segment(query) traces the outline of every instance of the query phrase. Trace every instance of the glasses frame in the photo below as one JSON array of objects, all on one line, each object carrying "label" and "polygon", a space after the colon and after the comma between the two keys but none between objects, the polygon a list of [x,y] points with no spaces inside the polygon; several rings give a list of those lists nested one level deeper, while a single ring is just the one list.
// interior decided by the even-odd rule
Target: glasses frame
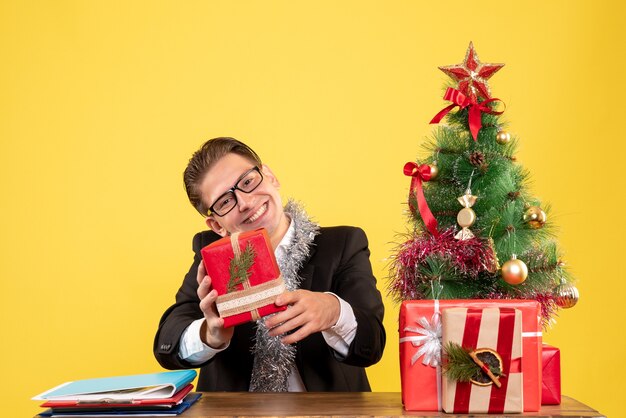
[{"label": "glasses frame", "polygon": [[[254,166],[241,175],[238,179],[235,185],[219,196],[209,208],[209,212],[208,215],[214,215],[220,217],[226,216],[229,213],[237,206],[238,200],[235,191],[238,190],[244,193],[248,194],[252,192],[257,189],[264,179],[264,176],[259,166]],[[241,181],[253,171],[258,172],[262,180],[252,189],[248,191],[243,190],[238,186]],[[223,197],[230,193],[232,193],[235,203],[229,210],[222,214],[217,213],[214,209],[215,204],[217,204]]]}]

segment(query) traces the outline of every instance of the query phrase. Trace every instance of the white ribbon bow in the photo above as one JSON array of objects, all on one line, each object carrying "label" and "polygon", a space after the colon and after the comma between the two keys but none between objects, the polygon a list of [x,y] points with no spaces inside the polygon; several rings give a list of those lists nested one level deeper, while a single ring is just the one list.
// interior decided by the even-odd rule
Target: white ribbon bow
[{"label": "white ribbon bow", "polygon": [[441,353],[442,345],[441,341],[442,333],[442,326],[440,318],[440,314],[437,312],[433,314],[430,322],[426,317],[421,317],[417,322],[421,327],[405,327],[404,331],[414,332],[421,335],[400,338],[400,342],[410,342],[415,347],[420,347],[411,359],[411,365],[415,364],[419,358],[423,356],[422,363],[427,366],[438,367],[441,363]]}]

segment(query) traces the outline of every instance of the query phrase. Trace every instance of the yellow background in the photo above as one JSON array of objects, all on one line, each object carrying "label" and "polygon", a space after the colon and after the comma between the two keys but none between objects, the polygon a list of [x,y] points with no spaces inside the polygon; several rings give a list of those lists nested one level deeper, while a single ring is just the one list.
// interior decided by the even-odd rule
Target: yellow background
[{"label": "yellow background", "polygon": [[[224,134],[240,138],[255,148],[283,182],[282,194],[304,201],[309,212],[323,225],[348,224],[363,226],[371,241],[372,261],[382,291],[394,235],[407,227],[403,213],[409,181],[402,173],[403,164],[419,156],[422,139],[431,133],[430,118],[445,105],[441,97],[445,76],[436,66],[460,63],[471,39],[482,61],[507,63],[489,82],[495,95],[506,102],[510,131],[522,138],[518,161],[532,172],[534,194],[553,206],[552,220],[559,226],[559,242],[582,295],[577,308],[561,313],[558,323],[543,339],[562,349],[563,392],[609,415],[618,416],[624,376],[624,229],[624,64],[623,11],[617,2],[527,1],[523,2],[327,1],[186,1],[182,2],[126,1],[4,1],[0,3],[0,185],[0,359],[0,395],[4,416],[33,416],[40,409],[30,397],[54,385],[73,379],[160,371],[152,353],[152,338],[161,314],[170,303],[192,259],[191,236],[205,225],[186,200],[180,176],[192,152],[206,139]],[[400,391],[396,305],[386,300],[388,341],[383,361],[368,370],[374,391]]]}]

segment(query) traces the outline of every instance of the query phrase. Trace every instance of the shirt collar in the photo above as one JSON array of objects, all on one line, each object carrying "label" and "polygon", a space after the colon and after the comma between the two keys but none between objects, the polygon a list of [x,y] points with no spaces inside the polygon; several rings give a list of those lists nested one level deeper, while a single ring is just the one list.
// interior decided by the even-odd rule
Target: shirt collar
[{"label": "shirt collar", "polygon": [[276,258],[281,258],[286,255],[286,251],[288,247],[292,244],[294,238],[295,232],[295,227],[293,219],[289,218],[290,223],[287,231],[279,243],[275,251]]}]

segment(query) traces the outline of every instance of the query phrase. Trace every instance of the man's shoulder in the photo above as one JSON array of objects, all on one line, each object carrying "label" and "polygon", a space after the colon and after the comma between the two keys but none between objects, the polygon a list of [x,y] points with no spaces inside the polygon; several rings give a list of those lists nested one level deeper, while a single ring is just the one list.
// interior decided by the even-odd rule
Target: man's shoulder
[{"label": "man's shoulder", "polygon": [[364,233],[362,229],[358,227],[354,226],[340,225],[342,226],[332,226],[320,227],[320,234],[343,234]]},{"label": "man's shoulder", "polygon": [[198,250],[221,238],[221,236],[210,230],[206,230],[196,233],[193,239],[193,249]]},{"label": "man's shoulder", "polygon": [[321,227],[319,233],[316,237],[315,241],[318,243],[324,241],[331,241],[335,242],[338,240],[363,239],[367,240],[365,232],[361,228],[353,226],[347,226],[339,226]]},{"label": "man's shoulder", "polygon": [[369,245],[367,237],[365,233],[361,228],[352,226],[334,226],[320,228],[320,232],[315,238],[312,248],[313,257],[319,262],[326,263],[331,263],[334,261],[339,262],[340,260],[349,259],[355,254],[361,251],[368,250]]}]

